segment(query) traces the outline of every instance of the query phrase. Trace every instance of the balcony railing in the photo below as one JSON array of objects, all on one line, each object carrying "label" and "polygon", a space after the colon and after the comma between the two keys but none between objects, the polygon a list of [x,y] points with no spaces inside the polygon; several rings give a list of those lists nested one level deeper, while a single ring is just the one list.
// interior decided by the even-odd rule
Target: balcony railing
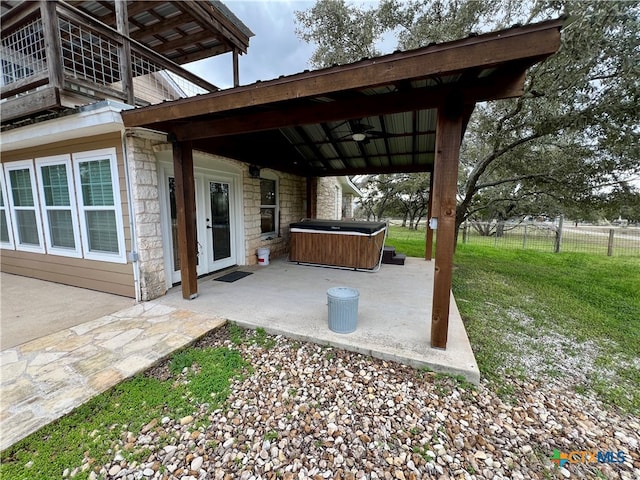
[{"label": "balcony railing", "polygon": [[102,99],[115,99],[134,105],[149,105],[217,90],[216,87],[145,46],[123,35],[114,29],[95,20],[86,14],[63,2],[34,2],[29,9],[24,9],[15,21],[4,24],[2,33],[0,91],[2,100],[2,121],[22,117],[46,110],[89,103]]}]

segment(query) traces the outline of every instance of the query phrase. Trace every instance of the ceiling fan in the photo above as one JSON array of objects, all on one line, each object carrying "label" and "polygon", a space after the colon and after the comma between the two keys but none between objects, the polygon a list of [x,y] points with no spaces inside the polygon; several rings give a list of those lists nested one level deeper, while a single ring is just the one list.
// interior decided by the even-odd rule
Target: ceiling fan
[{"label": "ceiling fan", "polygon": [[385,132],[374,130],[373,126],[356,121],[345,121],[344,124],[348,124],[351,131],[337,138],[340,139],[350,138],[354,141],[365,144],[369,143],[371,138],[379,138],[387,136]]}]

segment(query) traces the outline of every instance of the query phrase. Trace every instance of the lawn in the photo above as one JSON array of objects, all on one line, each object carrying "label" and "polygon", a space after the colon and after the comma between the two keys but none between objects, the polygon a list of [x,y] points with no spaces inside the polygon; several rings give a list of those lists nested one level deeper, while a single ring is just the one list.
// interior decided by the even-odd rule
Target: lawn
[{"label": "lawn", "polygon": [[[556,254],[468,245],[458,245],[454,260],[453,290],[483,377],[493,382],[498,389],[504,388],[504,376],[526,377],[570,383],[578,392],[594,394],[607,403],[634,413],[640,412],[640,263],[640,257],[608,257],[601,255],[570,253]],[[400,252],[419,257],[424,256],[424,231],[413,231],[399,227],[391,227],[387,243]]]}]

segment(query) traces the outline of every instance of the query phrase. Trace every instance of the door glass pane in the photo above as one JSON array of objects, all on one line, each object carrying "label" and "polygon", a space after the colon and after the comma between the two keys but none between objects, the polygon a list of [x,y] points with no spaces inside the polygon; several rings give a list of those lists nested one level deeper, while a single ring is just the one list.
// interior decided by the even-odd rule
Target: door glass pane
[{"label": "door glass pane", "polygon": [[34,210],[16,210],[15,213],[18,232],[18,239],[20,244],[33,245],[40,245],[36,220],[36,215]]},{"label": "door glass pane", "polygon": [[175,177],[169,177],[168,180],[169,193],[170,211],[171,230],[173,251],[173,267],[174,271],[180,271],[180,261],[178,245],[177,211],[176,208],[175,183]]},{"label": "door glass pane", "polygon": [[100,210],[96,211],[85,211],[88,234],[89,248],[91,252],[100,252],[119,253],[115,213],[113,210]]},{"label": "door glass pane", "polygon": [[231,256],[229,195],[229,185],[225,183],[210,182],[210,195],[212,222],[214,262]]},{"label": "door glass pane", "polygon": [[48,215],[50,234],[52,245],[54,247],[70,248],[74,250],[75,244],[72,217],[71,210],[49,210]]},{"label": "door glass pane", "polygon": [[[173,268],[175,272],[180,271],[180,261],[178,237],[177,209],[176,204],[175,177],[168,177],[169,201],[172,243],[173,257]],[[196,255],[196,265],[201,264],[198,252]],[[197,227],[196,229],[196,243],[197,241]]]}]

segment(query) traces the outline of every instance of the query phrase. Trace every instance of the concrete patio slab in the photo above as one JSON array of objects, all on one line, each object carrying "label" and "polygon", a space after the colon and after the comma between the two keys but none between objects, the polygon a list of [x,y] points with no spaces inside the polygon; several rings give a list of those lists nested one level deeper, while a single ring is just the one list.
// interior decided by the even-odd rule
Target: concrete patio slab
[{"label": "concrete patio slab", "polygon": [[[282,260],[273,261],[267,266],[240,267],[244,271],[250,271],[254,274],[232,283],[218,282],[207,276],[198,282],[199,296],[193,300],[182,300],[180,288],[172,289],[166,296],[154,301],[165,305],[223,317],[245,327],[265,329],[268,333],[281,334],[291,338],[334,346],[388,360],[397,361],[417,367],[427,367],[435,371],[463,376],[472,383],[479,383],[479,370],[453,296],[451,302],[448,342],[446,350],[430,348],[431,297],[433,288],[433,263],[415,258],[408,258],[405,266],[385,265],[376,273],[295,264]],[[348,334],[333,333],[328,327],[327,289],[345,285],[359,290],[358,320],[355,332]]]},{"label": "concrete patio slab", "polygon": [[115,312],[131,306],[135,303],[135,299],[40,280],[11,274],[0,271],[0,346],[2,350],[48,335]]}]

